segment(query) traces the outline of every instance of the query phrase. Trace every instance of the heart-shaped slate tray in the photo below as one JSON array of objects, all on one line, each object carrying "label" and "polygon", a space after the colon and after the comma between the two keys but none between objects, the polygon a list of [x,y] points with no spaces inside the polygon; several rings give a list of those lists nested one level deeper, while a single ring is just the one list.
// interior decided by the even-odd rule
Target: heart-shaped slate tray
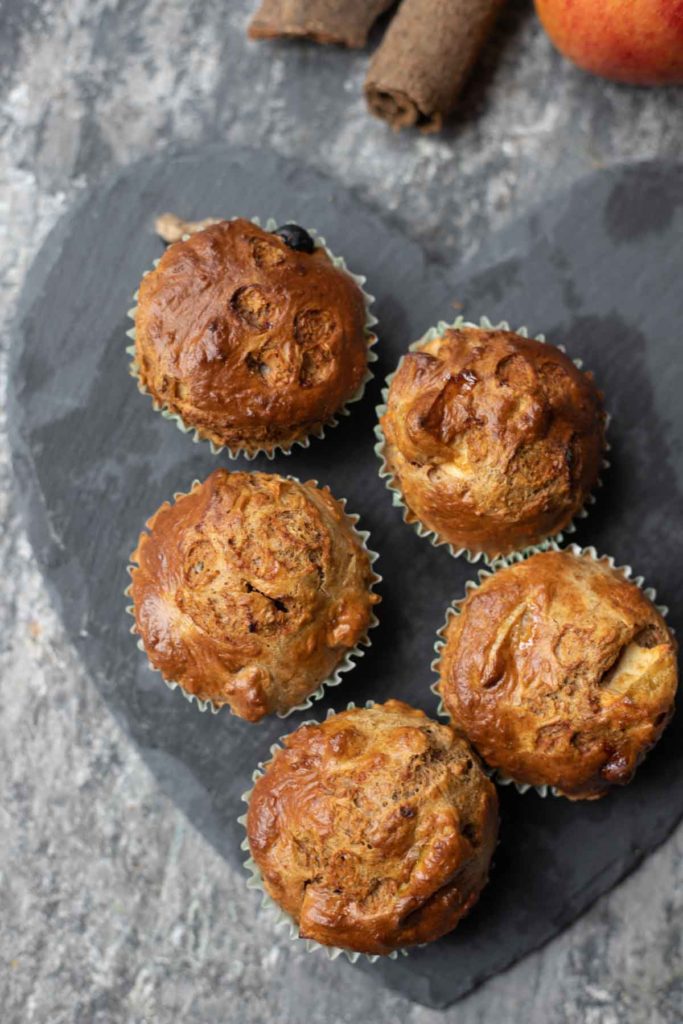
[{"label": "heart-shaped slate tray", "polygon": [[[409,344],[430,325],[462,311],[472,320],[483,314],[542,332],[595,372],[612,414],[612,462],[596,504],[573,538],[634,566],[669,606],[673,627],[682,623],[683,481],[683,360],[681,356],[683,177],[681,165],[643,164],[596,172],[486,243],[475,268],[429,264],[418,247],[338,185],[274,154],[216,146],[194,154],[158,156],[122,171],[109,185],[95,189],[53,230],[27,279],[16,327],[11,366],[10,424],[17,479],[32,545],[70,635],[93,681],[142,752],[162,786],[235,868],[241,863],[240,799],[254,767],[277,737],[312,715],[311,711],[253,726],[231,716],[204,714],[164,687],[135,647],[125,612],[126,562],[144,521],[161,502],[228,460],[212,454],[158,416],[127,374],[125,315],[141,274],[163,250],[152,229],[154,215],[168,208],[189,217],[247,215],[298,221],[319,230],[355,272],[366,274],[380,324],[376,378],[350,416],[307,450],[250,465],[326,482],[360,514],[380,558],[382,604],[371,650],[313,712],[322,717],[326,706],[397,696],[435,714],[436,700],[430,691],[432,647],[448,603],[477,569],[420,539],[402,521],[379,477],[372,430],[382,381]],[[397,962],[359,963],[378,980],[427,1005],[445,1006],[558,933],[665,838],[683,814],[683,720],[679,715],[630,786],[597,803],[579,804],[501,788],[502,828],[492,879],[475,911],[452,935]],[[339,960],[329,966],[330,974],[354,969]]]}]

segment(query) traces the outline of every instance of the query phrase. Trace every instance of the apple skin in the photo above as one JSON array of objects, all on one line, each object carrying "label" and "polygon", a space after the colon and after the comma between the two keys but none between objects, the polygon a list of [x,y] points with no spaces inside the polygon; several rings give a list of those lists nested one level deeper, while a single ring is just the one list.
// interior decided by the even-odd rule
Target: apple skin
[{"label": "apple skin", "polygon": [[537,13],[552,42],[563,55],[585,70],[609,79],[639,85],[683,84],[683,0],[535,0]]}]

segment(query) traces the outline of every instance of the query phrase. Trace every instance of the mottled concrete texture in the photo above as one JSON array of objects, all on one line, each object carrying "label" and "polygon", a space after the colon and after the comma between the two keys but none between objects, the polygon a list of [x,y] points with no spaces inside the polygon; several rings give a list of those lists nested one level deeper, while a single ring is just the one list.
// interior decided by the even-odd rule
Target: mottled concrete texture
[{"label": "mottled concrete texture", "polygon": [[[166,798],[87,681],[49,605],[16,513],[3,422],[0,426],[1,603],[0,844],[0,1018],[4,1024],[150,1024],[154,1022],[320,1024],[365,1021],[432,1024],[440,1020],[541,1024],[676,1024],[683,1019],[683,833],[682,829],[628,880],[555,942],[444,1013],[417,1007],[375,985],[371,976],[335,967],[290,945],[256,912],[256,900]],[[431,252],[466,258],[475,252],[481,237],[548,192],[593,167],[621,160],[680,155],[683,107],[681,92],[638,90],[606,85],[567,66],[552,52],[527,3],[511,0],[488,55],[449,130],[439,137],[393,136],[366,115],[360,92],[366,58],[363,54],[244,42],[250,0],[4,0],[0,5],[0,274],[4,318],[10,318],[25,270],[49,229],[82,189],[129,162],[166,145],[200,144],[210,139],[269,145],[331,174],[396,221]]]}]

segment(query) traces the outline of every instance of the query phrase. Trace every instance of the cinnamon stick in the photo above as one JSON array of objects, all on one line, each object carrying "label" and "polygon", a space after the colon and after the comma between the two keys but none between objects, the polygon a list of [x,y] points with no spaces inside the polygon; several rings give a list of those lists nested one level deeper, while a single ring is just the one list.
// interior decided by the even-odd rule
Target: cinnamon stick
[{"label": "cinnamon stick", "polygon": [[367,103],[372,113],[385,120],[396,130],[415,125],[425,131],[437,131],[441,128],[444,116],[450,112],[505,0],[403,0],[369,66],[364,87]]},{"label": "cinnamon stick", "polygon": [[340,44],[350,47],[360,48],[366,44],[368,32],[379,15],[391,6],[394,0],[263,0],[249,26],[248,35],[253,39],[284,37],[307,38],[322,44]]}]

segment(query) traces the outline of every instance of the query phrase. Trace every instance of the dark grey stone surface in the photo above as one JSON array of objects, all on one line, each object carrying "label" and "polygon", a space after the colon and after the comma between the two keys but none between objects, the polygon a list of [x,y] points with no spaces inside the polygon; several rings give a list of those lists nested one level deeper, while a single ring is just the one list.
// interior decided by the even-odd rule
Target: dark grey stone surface
[{"label": "dark grey stone surface", "polygon": [[[27,264],[56,217],[85,185],[102,179],[112,168],[167,144],[217,140],[266,144],[337,176],[447,261],[473,256],[488,233],[533,201],[596,164],[678,152],[682,122],[680,92],[623,89],[586,78],[553,55],[524,4],[511,3],[485,67],[451,130],[439,138],[393,137],[365,116],[359,94],[364,57],[297,46],[255,47],[242,42],[248,3],[72,2],[5,3],[0,15],[3,89],[0,117],[4,234],[0,273],[9,317]],[[266,1021],[436,1020],[443,1016],[386,993],[358,972],[338,973],[275,936],[216,853],[174,808],[98,698],[53,616],[18,523],[3,450],[3,610],[0,870],[3,1021]],[[553,944],[487,985],[447,1014],[465,1021],[679,1021],[681,1014],[681,837],[679,833],[636,874]]]},{"label": "dark grey stone surface", "polygon": [[[457,297],[471,318],[486,310],[490,317],[543,328],[595,371],[614,417],[609,431],[612,461],[600,499],[573,536],[634,565],[671,605],[673,627],[683,620],[677,574],[683,551],[683,495],[676,485],[673,439],[683,432],[683,362],[677,361],[678,335],[670,329],[682,316],[678,260],[683,224],[683,164],[648,163],[594,172],[485,243],[475,272],[426,262],[420,249],[339,187],[330,203],[330,180],[268,151],[222,145],[194,154],[146,159],[89,194],[49,237],[25,284],[10,365],[9,431],[30,541],[75,646],[99,690],[137,743],[162,786],[234,868],[242,864],[241,795],[274,741],[322,708],[254,726],[227,715],[201,715],[163,687],[134,647],[123,611],[126,560],[142,524],[161,502],[227,461],[170,427],[139,394],[128,376],[122,318],[138,278],[163,246],[150,233],[155,211],[175,204],[194,219],[203,209],[257,211],[320,226],[333,248],[368,276],[379,318],[378,373],[347,420],[308,450],[255,461],[254,467],[318,479],[349,500],[378,551],[384,599],[371,649],[338,689],[327,692],[323,707],[396,696],[435,714],[429,667],[435,635],[449,605],[477,570],[428,544],[403,524],[378,475],[373,428],[382,379],[395,368],[408,342],[441,317],[450,317]],[[683,746],[677,718],[635,782],[596,805],[501,791],[501,840],[493,876],[476,912],[451,935],[403,960],[361,964],[374,978],[426,1005],[445,1006],[554,936],[666,837],[683,814]],[[83,275],[84,251],[93,270]],[[341,961],[330,972],[349,970]]]}]

